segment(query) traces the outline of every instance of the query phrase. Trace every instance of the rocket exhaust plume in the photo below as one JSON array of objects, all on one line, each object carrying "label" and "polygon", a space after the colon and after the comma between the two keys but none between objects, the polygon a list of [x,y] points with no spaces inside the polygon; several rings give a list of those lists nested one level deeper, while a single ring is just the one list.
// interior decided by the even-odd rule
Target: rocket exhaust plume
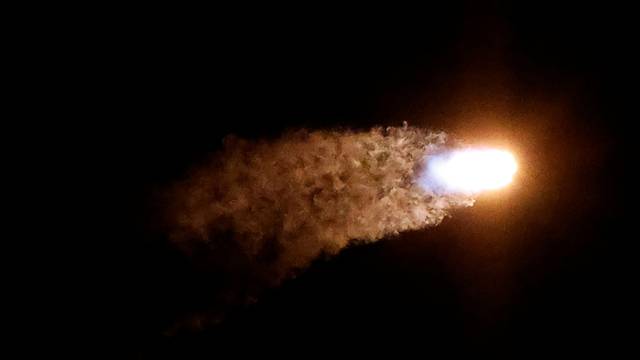
[{"label": "rocket exhaust plume", "polygon": [[410,127],[375,128],[366,132],[338,131],[301,131],[290,133],[272,141],[249,141],[230,136],[225,139],[223,148],[210,163],[195,170],[188,179],[176,186],[171,214],[172,239],[188,248],[209,251],[208,258],[221,272],[229,276],[227,296],[223,302],[243,302],[265,287],[276,285],[307,266],[319,256],[335,254],[353,241],[371,242],[403,231],[438,225],[453,207],[473,206],[473,196],[481,191],[507,185],[516,170],[515,160],[509,153],[487,149],[466,149],[450,150],[445,133]]}]

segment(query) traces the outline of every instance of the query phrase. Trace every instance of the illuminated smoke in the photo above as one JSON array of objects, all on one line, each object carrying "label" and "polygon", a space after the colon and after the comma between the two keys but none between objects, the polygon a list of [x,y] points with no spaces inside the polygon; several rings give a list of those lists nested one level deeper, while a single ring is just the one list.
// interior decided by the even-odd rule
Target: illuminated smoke
[{"label": "illuminated smoke", "polygon": [[215,157],[213,163],[198,170],[177,189],[174,235],[175,240],[202,240],[215,248],[217,235],[231,233],[236,245],[251,259],[266,261],[260,255],[270,254],[267,268],[276,281],[296,269],[302,268],[321,253],[334,254],[353,240],[374,241],[388,235],[440,223],[452,206],[470,206],[474,201],[468,196],[433,190],[420,181],[426,158],[443,151],[446,140],[444,132],[428,133],[418,128],[404,127],[382,129],[377,127],[368,132],[300,131],[273,141],[252,142],[232,137],[225,139],[224,149]]},{"label": "illuminated smoke", "polygon": [[441,157],[446,148],[446,135],[441,132],[426,132],[420,128],[405,127],[375,128],[367,132],[311,131],[297,131],[272,141],[249,141],[230,136],[225,139],[223,148],[209,164],[198,169],[175,189],[171,214],[173,239],[188,248],[194,244],[209,251],[212,259],[224,274],[239,274],[252,294],[253,289],[276,284],[307,266],[319,256],[335,254],[353,241],[369,242],[404,231],[439,224],[453,206],[472,206],[474,200],[465,193],[442,191],[442,187],[430,186],[426,181],[429,167],[426,162],[435,154]]}]

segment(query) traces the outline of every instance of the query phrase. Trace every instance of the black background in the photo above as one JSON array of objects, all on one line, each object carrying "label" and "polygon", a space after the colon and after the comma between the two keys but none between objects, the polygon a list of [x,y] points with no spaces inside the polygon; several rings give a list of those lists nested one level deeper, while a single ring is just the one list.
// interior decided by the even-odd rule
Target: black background
[{"label": "black background", "polygon": [[[98,216],[108,223],[90,233],[110,256],[96,282],[100,304],[91,308],[93,325],[107,333],[94,336],[107,341],[93,351],[156,358],[222,357],[223,351],[310,355],[322,350],[340,355],[342,346],[373,353],[384,350],[430,355],[435,351],[495,351],[522,354],[559,347],[570,351],[619,348],[625,341],[625,289],[632,285],[626,281],[622,258],[630,237],[623,234],[623,154],[621,138],[629,121],[630,27],[621,9],[569,4],[471,2],[401,9],[262,7],[177,9],[154,7],[118,10],[80,45],[83,78],[79,89],[86,109],[86,142],[99,146],[98,155],[85,160],[101,169],[92,179],[91,197],[102,208]],[[411,125],[443,130],[468,142],[506,146],[515,152],[521,165],[517,180],[509,189],[480,197],[475,207],[458,210],[438,227],[403,234],[373,244],[350,247],[333,259],[321,259],[299,277],[267,292],[253,307],[234,309],[223,324],[206,326],[203,331],[169,330],[192,314],[207,314],[214,277],[168,243],[156,216],[166,204],[157,195],[220,147],[222,138],[230,133],[249,138],[272,138],[288,129],[368,128],[372,126],[400,126],[405,119]]]}]

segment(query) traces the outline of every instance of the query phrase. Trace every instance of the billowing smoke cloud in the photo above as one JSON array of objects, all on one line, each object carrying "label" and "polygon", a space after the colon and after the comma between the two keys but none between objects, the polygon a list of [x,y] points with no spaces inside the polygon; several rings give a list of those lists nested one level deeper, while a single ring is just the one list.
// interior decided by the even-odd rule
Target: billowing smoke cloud
[{"label": "billowing smoke cloud", "polygon": [[453,206],[472,206],[474,200],[468,196],[435,192],[419,183],[420,174],[428,157],[442,151],[446,145],[446,135],[441,132],[430,132],[405,125],[404,127],[375,128],[366,132],[338,131],[301,131],[290,133],[276,140],[255,142],[232,137],[225,138],[223,148],[208,165],[202,166],[176,188],[173,215],[172,239],[183,244],[199,244],[210,252],[211,259],[222,271],[233,274],[248,287],[244,292],[250,294],[261,287],[275,285],[309,265],[317,256],[335,254],[353,241],[371,242],[404,231],[439,224]]}]

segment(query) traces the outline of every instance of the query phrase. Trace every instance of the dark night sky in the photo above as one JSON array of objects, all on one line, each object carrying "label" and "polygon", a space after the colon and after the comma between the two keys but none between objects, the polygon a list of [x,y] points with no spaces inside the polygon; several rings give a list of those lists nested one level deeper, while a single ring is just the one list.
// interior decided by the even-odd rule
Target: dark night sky
[{"label": "dark night sky", "polygon": [[[117,256],[103,267],[105,305],[95,309],[97,326],[110,329],[106,347],[121,353],[171,357],[221,356],[222,350],[304,353],[322,350],[337,354],[339,345],[368,350],[417,351],[425,355],[434,348],[507,351],[517,354],[561,346],[567,349],[614,348],[624,321],[622,255],[628,236],[622,236],[622,134],[631,115],[626,107],[629,35],[619,10],[532,2],[425,6],[398,12],[379,8],[376,15],[359,11],[308,9],[208,9],[189,11],[143,9],[112,21],[100,34],[87,40],[94,44],[96,64],[85,81],[100,84],[101,91],[88,102],[96,139],[104,140],[103,210],[111,223],[103,244]],[[412,125],[445,130],[455,137],[473,142],[507,145],[517,153],[521,168],[517,182],[507,190],[480,198],[475,207],[456,211],[438,227],[404,234],[374,244],[351,247],[335,258],[320,260],[301,276],[267,292],[254,307],[234,310],[225,323],[201,331],[164,335],[170,326],[190,313],[207,313],[214,276],[170,245],[157,224],[157,212],[163,205],[156,194],[220,147],[223,136],[231,133],[250,138],[274,137],[290,128],[366,128],[377,125],[401,125],[404,119]]]}]

